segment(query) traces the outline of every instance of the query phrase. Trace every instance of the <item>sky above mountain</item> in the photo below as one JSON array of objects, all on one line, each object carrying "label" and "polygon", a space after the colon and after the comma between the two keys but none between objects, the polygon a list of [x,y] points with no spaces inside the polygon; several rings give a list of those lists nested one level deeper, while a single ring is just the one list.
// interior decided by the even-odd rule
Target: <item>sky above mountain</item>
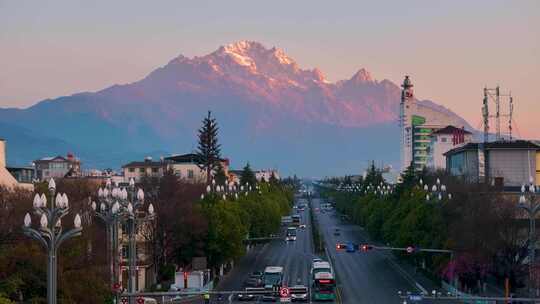
[{"label": "sky above mountain", "polygon": [[243,1],[173,1],[161,3],[129,1],[57,1],[50,3],[0,0],[0,45],[2,49],[0,60],[0,106],[26,107],[40,100],[83,91],[97,91],[114,83],[123,84],[139,80],[155,67],[181,54],[191,57],[213,51],[216,45],[247,39],[281,47],[302,66],[323,71],[327,81],[334,82],[340,79],[348,79],[362,66],[376,75],[399,83],[406,73],[413,77],[418,98],[434,99],[465,117],[475,128],[480,126],[480,109],[483,85],[499,86],[515,95],[515,117],[519,136],[540,138],[539,106],[540,94],[535,85],[540,81],[540,4],[536,1],[452,1],[440,3],[410,0],[404,5],[391,1],[362,2],[358,1],[342,1],[338,4],[326,1],[263,2]]}]

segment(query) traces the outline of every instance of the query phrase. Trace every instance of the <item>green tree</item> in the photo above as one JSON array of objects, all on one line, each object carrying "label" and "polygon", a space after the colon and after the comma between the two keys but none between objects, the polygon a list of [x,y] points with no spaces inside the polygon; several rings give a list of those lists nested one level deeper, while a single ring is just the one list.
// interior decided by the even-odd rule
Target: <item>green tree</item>
[{"label": "green tree", "polygon": [[227,177],[221,162],[218,163],[218,164],[214,178],[217,184],[220,185],[225,185],[227,181]]},{"label": "green tree", "polygon": [[245,185],[244,186],[247,184],[253,187],[255,186],[257,182],[256,177],[250,166],[249,161],[243,169],[240,180],[241,185]]},{"label": "green tree", "polygon": [[367,185],[371,184],[372,185],[378,185],[382,182],[384,182],[384,179],[382,175],[382,171],[376,168],[375,163],[374,161],[373,161],[367,171],[366,177],[363,182]]},{"label": "green tree", "polygon": [[212,174],[219,166],[221,158],[220,156],[221,146],[218,141],[218,132],[219,130],[216,119],[211,116],[211,111],[208,111],[208,116],[203,119],[202,126],[198,131],[198,138],[199,138],[197,155],[198,157],[198,165],[201,170],[205,170],[207,177],[207,185],[211,183],[212,178]]}]

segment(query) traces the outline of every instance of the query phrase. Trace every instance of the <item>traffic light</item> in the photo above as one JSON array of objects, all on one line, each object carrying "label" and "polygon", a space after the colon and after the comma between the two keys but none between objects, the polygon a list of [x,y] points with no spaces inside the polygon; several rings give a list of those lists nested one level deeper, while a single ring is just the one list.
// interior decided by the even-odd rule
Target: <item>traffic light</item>
[{"label": "traffic light", "polygon": [[336,244],[336,250],[344,250],[346,249],[346,245],[345,244],[341,244],[340,243]]},{"label": "traffic light", "polygon": [[367,244],[361,244],[359,247],[360,250],[365,252],[369,251],[373,249],[373,245]]}]

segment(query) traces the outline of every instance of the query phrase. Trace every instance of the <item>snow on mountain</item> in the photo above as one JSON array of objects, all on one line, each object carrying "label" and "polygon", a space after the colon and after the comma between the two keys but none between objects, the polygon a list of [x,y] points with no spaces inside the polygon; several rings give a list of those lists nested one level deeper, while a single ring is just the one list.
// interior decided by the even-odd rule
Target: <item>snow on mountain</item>
[{"label": "snow on mountain", "polygon": [[[335,160],[334,170],[350,168],[350,164],[337,163],[341,159],[351,159],[361,150],[363,159],[374,157],[396,161],[398,140],[397,119],[401,89],[389,80],[377,81],[366,69],[359,69],[351,78],[333,83],[326,79],[323,72],[317,68],[303,69],[280,48],[268,48],[255,41],[240,41],[220,47],[210,54],[190,58],[180,55],[136,82],[125,85],[115,85],[95,93],[83,93],[40,102],[26,110],[0,109],[0,124],[20,127],[53,137],[79,149],[86,155],[96,155],[97,159],[87,159],[88,163],[117,167],[136,153],[159,150],[183,153],[192,149],[195,141],[195,131],[206,111],[211,110],[217,115],[222,127],[224,150],[233,157],[255,161],[267,166],[282,164],[290,166],[290,172],[311,173],[312,167],[307,161],[322,161],[330,153],[345,153]],[[432,110],[455,116],[451,111],[433,103],[425,102]],[[373,143],[360,147],[349,138],[362,136],[362,140],[372,138]],[[387,138],[396,137],[395,141],[381,141],[380,137],[371,137],[378,132],[387,134]],[[111,146],[115,146],[115,163],[106,158]],[[320,147],[326,143],[335,148],[349,144],[338,152]],[[375,151],[387,146],[386,152]],[[279,146],[284,152],[272,150]],[[391,142],[396,148],[388,148]],[[313,157],[305,157],[307,152]],[[43,156],[49,151],[42,151]],[[293,161],[300,158],[304,161]]]}]

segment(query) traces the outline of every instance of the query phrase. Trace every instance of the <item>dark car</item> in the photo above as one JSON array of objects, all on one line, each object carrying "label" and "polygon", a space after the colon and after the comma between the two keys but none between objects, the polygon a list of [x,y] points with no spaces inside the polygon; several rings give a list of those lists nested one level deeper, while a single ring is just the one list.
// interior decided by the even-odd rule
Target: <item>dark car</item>
[{"label": "dark car", "polygon": [[247,287],[260,287],[262,282],[263,281],[259,278],[253,277],[248,277],[244,283],[244,286]]},{"label": "dark car", "polygon": [[252,272],[250,276],[252,277],[261,278],[262,278],[263,274],[263,272],[261,271],[255,271],[253,272]]},{"label": "dark car", "polygon": [[256,298],[257,297],[253,294],[238,294],[237,296],[237,300],[240,301],[254,301]]},{"label": "dark car", "polygon": [[352,242],[348,242],[347,244],[346,242],[346,252],[354,252],[356,251],[355,246]]}]

